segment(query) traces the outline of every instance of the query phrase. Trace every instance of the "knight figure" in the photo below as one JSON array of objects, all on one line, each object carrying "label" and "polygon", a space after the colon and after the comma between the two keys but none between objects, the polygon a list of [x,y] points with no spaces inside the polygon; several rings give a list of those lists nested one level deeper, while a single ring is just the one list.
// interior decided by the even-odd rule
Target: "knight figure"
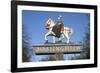
[{"label": "knight figure", "polygon": [[55,43],[55,37],[59,38],[59,41],[61,41],[65,38],[67,38],[67,41],[65,42],[69,43],[70,41],[70,39],[73,33],[73,29],[68,27],[65,27],[62,21],[62,16],[58,16],[58,19],[56,25],[54,22],[52,18],[49,18],[46,22],[45,27],[48,31],[45,35],[45,41],[48,42],[48,36],[52,36],[53,38],[53,43]]},{"label": "knight figure", "polygon": [[58,16],[58,20],[56,24],[53,28],[52,31],[56,34],[55,37],[60,38],[61,32],[62,29],[63,31],[64,25],[62,21],[62,16]]}]

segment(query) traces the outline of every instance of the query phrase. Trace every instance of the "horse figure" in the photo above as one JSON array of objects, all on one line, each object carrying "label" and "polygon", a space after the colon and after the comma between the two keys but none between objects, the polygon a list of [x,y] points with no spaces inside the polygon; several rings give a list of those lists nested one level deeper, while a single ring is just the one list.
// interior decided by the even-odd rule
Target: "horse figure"
[{"label": "horse figure", "polygon": [[[59,38],[59,42],[60,41],[65,38],[67,38],[67,43],[70,43],[70,39],[73,33],[73,29],[71,28],[66,27],[57,25],[56,26],[54,22],[50,17],[46,22],[45,27],[48,31],[45,35],[45,41],[48,42],[48,36],[53,36],[53,43],[55,43],[55,37]],[[60,29],[60,33],[59,31]]]}]

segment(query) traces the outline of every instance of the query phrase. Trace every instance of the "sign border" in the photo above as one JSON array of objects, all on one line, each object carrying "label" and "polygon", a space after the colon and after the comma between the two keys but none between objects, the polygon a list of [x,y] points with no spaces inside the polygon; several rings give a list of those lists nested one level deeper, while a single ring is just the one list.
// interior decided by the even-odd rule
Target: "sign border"
[{"label": "sign border", "polygon": [[[55,3],[41,2],[26,1],[11,1],[11,72],[18,72],[33,71],[37,71],[50,70],[65,69],[81,68],[98,67],[97,66],[97,6],[95,5],[87,5],[73,4]],[[17,56],[17,50],[18,46],[17,41],[18,43],[17,38],[18,40],[17,34],[18,36],[17,31],[17,26],[18,28],[17,23],[18,23],[17,20],[17,9],[18,5],[22,5],[35,6],[40,6],[55,7],[60,7],[67,8],[65,7],[70,8],[74,8],[89,9],[93,9],[94,11],[94,25],[95,23],[94,28],[94,41],[95,39],[94,44],[94,49],[95,47],[94,52],[94,64],[89,64],[75,65],[68,65],[54,66],[39,67],[34,67],[22,68],[18,68],[17,59],[18,61]]]}]

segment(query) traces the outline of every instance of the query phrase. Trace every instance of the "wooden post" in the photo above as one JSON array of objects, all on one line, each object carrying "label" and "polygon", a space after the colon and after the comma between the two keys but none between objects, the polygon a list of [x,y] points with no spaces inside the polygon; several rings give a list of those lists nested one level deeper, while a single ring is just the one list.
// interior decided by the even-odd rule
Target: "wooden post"
[{"label": "wooden post", "polygon": [[56,53],[55,56],[56,56],[56,60],[64,60],[63,53]]}]

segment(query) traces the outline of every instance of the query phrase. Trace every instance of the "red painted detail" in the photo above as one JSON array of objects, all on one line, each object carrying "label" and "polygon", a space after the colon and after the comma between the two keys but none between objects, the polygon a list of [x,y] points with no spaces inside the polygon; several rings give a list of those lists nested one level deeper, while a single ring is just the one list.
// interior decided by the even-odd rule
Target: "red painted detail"
[{"label": "red painted detail", "polygon": [[61,29],[61,32],[64,32],[64,25]]},{"label": "red painted detail", "polygon": [[64,29],[64,27],[62,27],[61,32],[66,32],[70,33],[72,31],[69,29]]}]

